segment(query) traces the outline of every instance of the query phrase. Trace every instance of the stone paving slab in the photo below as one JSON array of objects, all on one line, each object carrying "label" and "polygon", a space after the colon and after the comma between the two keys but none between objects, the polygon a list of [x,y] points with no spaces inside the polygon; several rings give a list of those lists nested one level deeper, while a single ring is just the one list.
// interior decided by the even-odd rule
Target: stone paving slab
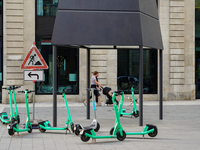
[{"label": "stone paving slab", "polygon": [[[141,135],[133,136],[129,136],[123,141],[119,141],[116,139],[98,139],[96,144],[92,143],[91,140],[85,143],[80,140],[80,137],[73,134],[65,134],[65,131],[48,131],[44,133],[40,133],[38,129],[34,129],[32,133],[24,132],[20,133],[20,137],[17,136],[13,137],[9,136],[5,125],[0,122],[0,150],[56,150],[80,150],[90,150],[94,149],[96,150],[100,149],[106,150],[119,149],[144,150],[148,149],[153,150],[186,150],[190,149],[195,150],[200,150],[199,138],[200,140],[200,101],[187,101],[179,102],[181,101],[164,102],[164,119],[159,121],[159,109],[157,101],[144,102],[144,124],[155,124],[158,128],[158,134],[154,139],[146,135],[144,140]],[[97,108],[97,119],[101,126],[100,131],[96,134],[101,135],[108,135],[111,128],[114,124],[115,118],[114,111],[112,106],[102,106]],[[91,120],[86,120],[86,107],[81,103],[76,103],[70,102],[69,106],[72,117],[74,123],[80,123],[84,125],[89,125],[92,121],[93,115],[92,106],[91,109]],[[48,119],[53,125],[53,119],[52,117],[53,111],[51,103],[36,103],[36,111],[35,118],[44,120]],[[139,126],[139,118],[132,118],[129,116],[125,116],[120,118],[123,127],[126,132],[138,132],[143,130],[143,127]],[[64,127],[67,117],[67,112],[64,103],[60,102],[58,104],[58,127]],[[19,104],[19,112],[21,121],[20,128],[26,119],[26,113],[25,104]],[[4,110],[9,113],[9,105],[1,104],[0,107],[0,111]],[[124,106],[126,110],[131,112],[132,106],[127,101]],[[29,104],[31,114],[32,112],[32,104]]]}]

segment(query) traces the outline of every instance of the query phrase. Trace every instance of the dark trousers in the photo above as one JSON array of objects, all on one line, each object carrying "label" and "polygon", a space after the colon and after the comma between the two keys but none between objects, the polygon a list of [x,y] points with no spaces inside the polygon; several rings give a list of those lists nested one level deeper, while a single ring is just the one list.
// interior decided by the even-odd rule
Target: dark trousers
[{"label": "dark trousers", "polygon": [[[99,91],[97,90],[94,90],[94,94],[96,97],[96,101],[98,104],[98,96],[100,96]],[[96,89],[96,85],[91,85],[91,88],[95,88]],[[91,100],[92,96],[92,94],[90,97]]]}]

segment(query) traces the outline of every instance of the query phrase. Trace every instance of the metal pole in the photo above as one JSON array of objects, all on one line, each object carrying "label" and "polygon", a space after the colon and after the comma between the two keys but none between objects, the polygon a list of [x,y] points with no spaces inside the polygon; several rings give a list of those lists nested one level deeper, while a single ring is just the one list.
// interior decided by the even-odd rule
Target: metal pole
[{"label": "metal pole", "polygon": [[163,51],[161,50],[159,50],[160,54],[159,53],[160,60],[159,58],[160,64],[159,62],[160,66],[159,64],[160,69],[159,74],[160,72],[159,79],[159,84],[160,82],[159,89],[160,87],[159,92],[160,92],[159,95],[159,119],[162,120],[163,118]]},{"label": "metal pole", "polygon": [[[87,49],[87,88],[90,88],[90,49]],[[90,119],[90,92],[91,91],[87,90],[87,119]]]},{"label": "metal pole", "polygon": [[33,92],[34,90],[33,95],[33,121],[35,118],[35,81],[33,81]]},{"label": "metal pole", "polygon": [[53,126],[56,127],[57,125],[57,93],[56,95],[57,87],[57,46],[53,45]]},{"label": "metal pole", "polygon": [[143,126],[143,46],[140,46],[139,49],[140,53],[139,51],[140,58],[139,63],[139,111],[140,112],[139,119],[139,126]]}]

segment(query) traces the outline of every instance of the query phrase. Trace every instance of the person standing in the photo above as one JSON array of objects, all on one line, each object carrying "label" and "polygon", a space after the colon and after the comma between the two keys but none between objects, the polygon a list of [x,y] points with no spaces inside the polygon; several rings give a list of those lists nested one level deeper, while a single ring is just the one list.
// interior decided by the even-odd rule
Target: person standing
[{"label": "person standing", "polygon": [[[94,71],[93,74],[93,76],[91,78],[91,88],[99,89],[98,90],[94,90],[94,94],[96,97],[96,106],[101,106],[100,98],[100,94],[99,91],[100,87],[102,87],[102,85],[98,82],[98,78],[97,77],[99,76],[99,72],[98,71]],[[85,100],[84,102],[85,106],[87,104],[87,100]]]}]

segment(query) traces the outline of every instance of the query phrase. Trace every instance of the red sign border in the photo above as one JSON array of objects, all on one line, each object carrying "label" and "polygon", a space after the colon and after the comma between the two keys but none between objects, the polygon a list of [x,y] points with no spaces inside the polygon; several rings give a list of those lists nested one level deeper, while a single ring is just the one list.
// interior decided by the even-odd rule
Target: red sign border
[{"label": "red sign border", "polygon": [[[42,56],[38,50],[35,45],[33,45],[28,53],[21,66],[21,69],[48,69],[48,67],[45,61]],[[40,60],[43,64],[43,66],[25,66],[26,62],[28,61],[28,59],[30,56],[33,50],[35,50],[36,53],[40,59]]]}]

